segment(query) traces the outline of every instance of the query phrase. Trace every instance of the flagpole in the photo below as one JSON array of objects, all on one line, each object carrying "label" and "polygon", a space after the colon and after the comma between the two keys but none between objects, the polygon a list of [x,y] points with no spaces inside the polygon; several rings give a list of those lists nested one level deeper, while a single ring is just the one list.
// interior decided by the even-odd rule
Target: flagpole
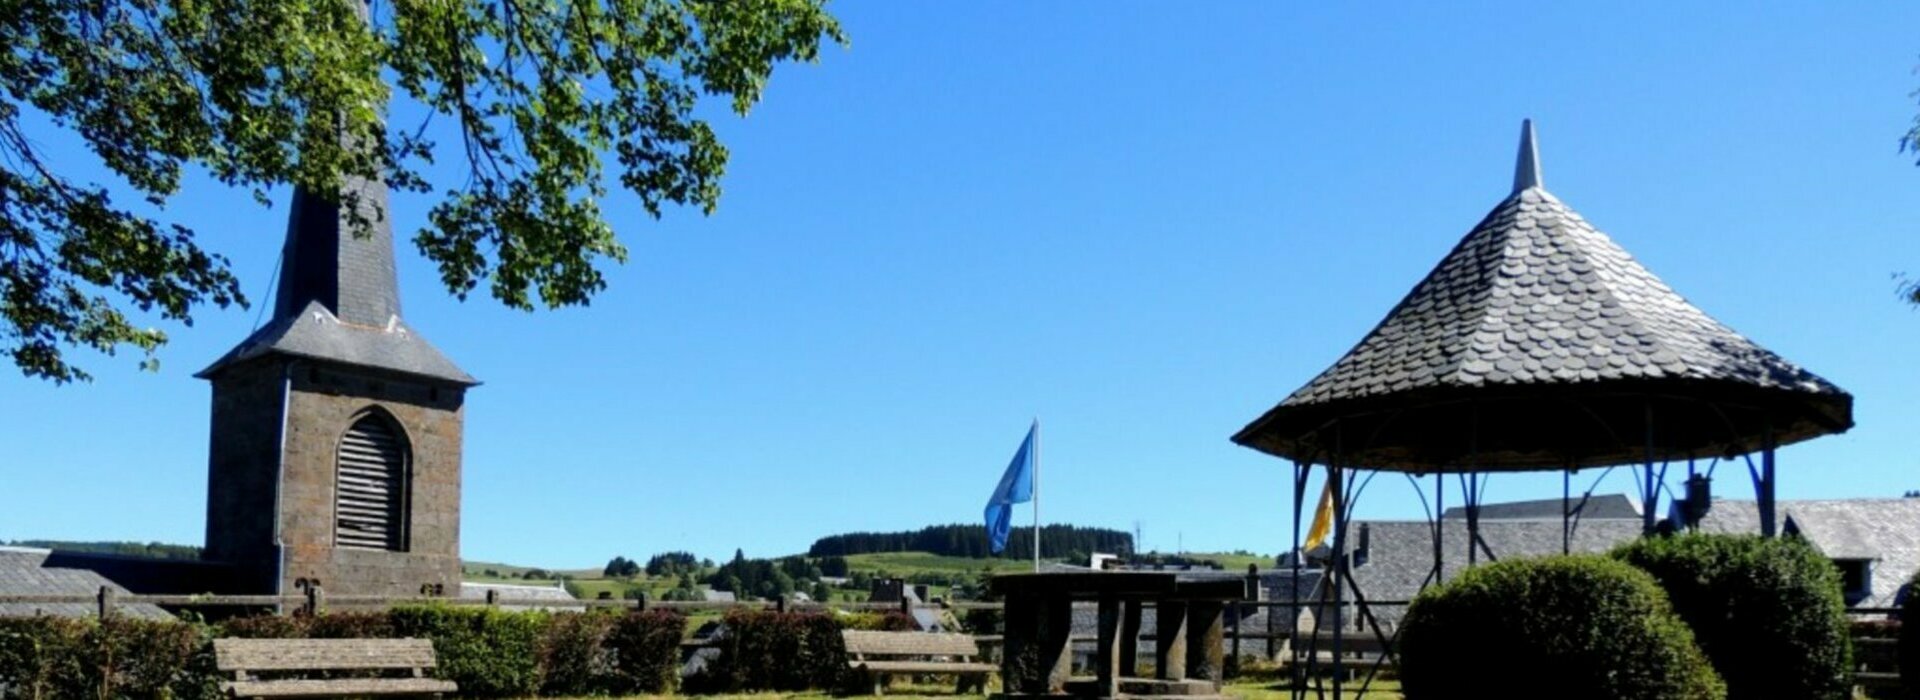
[{"label": "flagpole", "polygon": [[1037,417],[1033,424],[1033,488],[1033,514],[1034,572],[1040,572],[1040,514],[1039,510],[1040,494],[1040,444],[1041,440]]}]

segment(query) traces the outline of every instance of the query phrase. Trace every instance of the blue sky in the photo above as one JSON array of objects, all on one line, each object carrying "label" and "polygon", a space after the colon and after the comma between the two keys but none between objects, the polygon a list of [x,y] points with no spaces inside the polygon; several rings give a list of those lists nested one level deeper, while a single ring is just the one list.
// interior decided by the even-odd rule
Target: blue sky
[{"label": "blue sky", "polygon": [[[1284,464],[1230,443],[1227,436],[1330,364],[1354,343],[1508,190],[1520,119],[1537,120],[1547,186],[1709,314],[1855,393],[1858,428],[1781,452],[1781,497],[1892,496],[1920,486],[1916,442],[1920,313],[1895,299],[1893,273],[1920,270],[1919,171],[1896,144],[1916,112],[1919,6],[1907,3],[1573,6],[1567,3],[1369,4],[1327,8],[1277,3],[910,3],[836,2],[853,46],[826,50],[819,64],[781,67],[752,115],[715,122],[734,154],[719,212],[647,220],[628,196],[606,203],[633,256],[590,307],[527,314],[447,296],[417,252],[401,251],[407,320],[485,384],[469,394],[462,545],[467,558],[569,568],[678,548],[713,557],[797,553],[822,534],[973,521],[1034,415],[1043,421],[1042,506],[1046,521],[1143,529],[1147,548],[1278,552],[1289,538]],[[199,180],[167,210],[233,259],[256,309],[204,310],[193,328],[173,327],[159,373],[137,372],[133,358],[85,358],[98,382],[64,387],[0,376],[0,537],[198,541],[202,539],[209,388],[190,375],[248,334],[268,296],[285,213]],[[1404,481],[1381,480],[1359,507],[1363,517],[1416,517],[1420,511]],[[1497,477],[1488,500],[1557,496],[1558,476]],[[430,200],[401,196],[392,211],[403,240],[421,223]],[[1632,489],[1619,475],[1603,491]]]}]

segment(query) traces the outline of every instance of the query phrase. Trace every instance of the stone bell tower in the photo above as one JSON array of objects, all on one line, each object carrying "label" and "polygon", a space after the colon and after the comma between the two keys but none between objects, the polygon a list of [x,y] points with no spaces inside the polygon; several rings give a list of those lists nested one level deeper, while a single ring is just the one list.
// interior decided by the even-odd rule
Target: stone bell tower
[{"label": "stone bell tower", "polygon": [[246,593],[292,594],[298,581],[316,581],[330,593],[349,595],[458,595],[460,490],[464,393],[477,383],[401,320],[391,228],[384,215],[387,192],[382,183],[357,181],[347,185],[374,226],[356,237],[342,208],[302,189],[294,192],[271,321],[196,376],[213,383],[206,558],[234,564]]}]

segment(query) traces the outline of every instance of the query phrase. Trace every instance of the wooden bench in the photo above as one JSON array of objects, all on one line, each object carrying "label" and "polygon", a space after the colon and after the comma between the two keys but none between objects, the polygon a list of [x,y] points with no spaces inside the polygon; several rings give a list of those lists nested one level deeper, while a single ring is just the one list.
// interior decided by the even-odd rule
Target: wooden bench
[{"label": "wooden bench", "polygon": [[1898,671],[1898,638],[1886,638],[1856,637],[1852,640],[1856,670],[1853,683],[1861,688],[1896,690],[1902,687],[1901,677]]},{"label": "wooden bench", "polygon": [[[458,690],[454,682],[425,677],[425,671],[435,667],[436,660],[430,639],[215,639],[216,669],[233,674],[233,680],[221,683],[222,692],[233,698],[303,698],[387,695],[423,695],[435,697]],[[303,674],[317,672],[330,676],[343,672],[360,672],[361,677],[325,678],[258,678],[255,674]],[[405,672],[405,677],[380,676],[380,672]]]},{"label": "wooden bench", "polygon": [[978,662],[978,647],[971,635],[912,632],[893,632],[845,630],[843,635],[850,668],[872,680],[873,694],[881,695],[890,676],[901,674],[955,675],[958,679],[955,692],[966,693],[970,688],[984,694],[989,676],[999,670],[995,665]]}]

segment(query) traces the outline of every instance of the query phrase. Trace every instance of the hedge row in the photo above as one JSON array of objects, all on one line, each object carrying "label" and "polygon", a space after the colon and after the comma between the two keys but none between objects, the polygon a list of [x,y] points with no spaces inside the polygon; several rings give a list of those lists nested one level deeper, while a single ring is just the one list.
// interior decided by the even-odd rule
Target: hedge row
[{"label": "hedge row", "polygon": [[210,640],[217,637],[306,638],[414,637],[432,639],[439,664],[433,675],[457,682],[464,697],[568,696],[655,693],[671,690],[679,668],[679,645],[686,618],[672,611],[563,613],[509,612],[492,609],[433,606],[397,608],[381,613],[332,613],[313,617],[271,616],[236,619],[216,625],[114,618],[106,621],[49,617],[0,619],[0,700],[99,700],[124,697],[197,699],[218,697],[219,675],[214,668]]},{"label": "hedge row", "polygon": [[[1401,635],[1401,673],[1407,698],[1526,697],[1533,689],[1482,689],[1487,662],[1555,679],[1559,698],[1727,699],[1732,700],[1844,700],[1851,697],[1852,645],[1838,573],[1825,557],[1800,538],[1687,534],[1638,540],[1621,546],[1609,554],[1508,560],[1469,571],[1452,583],[1424,591],[1409,608]],[[1902,637],[1903,671],[1920,667],[1920,634]]]}]

